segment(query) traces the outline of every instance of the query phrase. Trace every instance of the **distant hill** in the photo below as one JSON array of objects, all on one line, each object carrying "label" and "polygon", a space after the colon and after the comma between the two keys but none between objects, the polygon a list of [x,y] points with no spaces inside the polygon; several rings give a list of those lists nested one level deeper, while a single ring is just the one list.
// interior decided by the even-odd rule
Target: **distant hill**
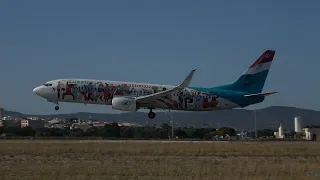
[{"label": "distant hill", "polygon": [[[174,122],[179,124],[175,125],[176,126],[190,127],[191,126],[198,127],[207,126],[218,128],[216,127],[229,126],[237,129],[254,130],[254,110],[232,109],[234,110],[228,110],[208,112],[173,112]],[[320,111],[315,111],[306,109],[302,109],[291,107],[274,106],[258,110],[257,111],[257,129],[270,128],[274,129],[278,128],[280,123],[284,123],[285,129],[292,130],[294,129],[294,116],[302,116],[302,126],[309,125],[316,125],[320,124]],[[157,112],[156,118],[152,120],[149,120],[146,113],[140,112],[135,113],[133,112],[117,114],[102,114],[94,113],[80,112],[78,113],[69,114],[41,115],[38,117],[56,117],[63,118],[78,117],[81,119],[89,119],[90,116],[92,119],[101,120],[112,122],[125,122],[138,123],[143,125],[146,124],[156,124],[169,123],[171,116],[165,114],[165,112]],[[5,111],[4,116],[16,116],[20,117],[25,116],[37,116],[39,115],[30,115],[19,113],[20,112]]]}]

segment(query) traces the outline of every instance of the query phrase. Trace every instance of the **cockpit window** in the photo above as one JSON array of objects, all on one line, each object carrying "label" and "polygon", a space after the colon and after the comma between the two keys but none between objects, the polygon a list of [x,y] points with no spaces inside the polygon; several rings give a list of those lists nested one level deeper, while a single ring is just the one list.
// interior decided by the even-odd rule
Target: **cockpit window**
[{"label": "cockpit window", "polygon": [[43,84],[46,86],[52,86],[52,84],[48,83]]}]

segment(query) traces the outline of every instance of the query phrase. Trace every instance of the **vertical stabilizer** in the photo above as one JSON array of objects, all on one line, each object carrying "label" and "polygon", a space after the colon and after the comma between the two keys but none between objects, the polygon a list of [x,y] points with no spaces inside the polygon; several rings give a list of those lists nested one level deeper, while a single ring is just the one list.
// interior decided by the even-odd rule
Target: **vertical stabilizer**
[{"label": "vertical stabilizer", "polygon": [[275,53],[275,50],[267,50],[245,71],[237,80],[230,84],[217,87],[218,88],[229,90],[239,91],[251,93],[261,93],[263,88],[270,69],[272,64]]}]

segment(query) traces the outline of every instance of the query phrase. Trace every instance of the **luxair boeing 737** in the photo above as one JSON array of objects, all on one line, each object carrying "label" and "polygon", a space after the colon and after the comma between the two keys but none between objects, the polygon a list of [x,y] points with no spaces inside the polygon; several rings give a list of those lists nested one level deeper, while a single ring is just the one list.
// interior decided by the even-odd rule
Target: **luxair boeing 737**
[{"label": "luxair boeing 737", "polygon": [[188,87],[195,71],[193,69],[183,82],[179,86],[142,83],[113,81],[103,80],[81,79],[61,79],[49,81],[33,90],[34,93],[56,104],[55,110],[59,110],[59,102],[79,103],[90,104],[111,105],[113,109],[124,111],[136,111],[139,109],[149,109],[148,118],[154,119],[156,114],[151,110],[156,109],[163,109],[189,111],[210,111],[237,108],[239,107],[243,108],[250,105],[263,102],[266,96],[276,93],[277,92],[270,92],[262,93],[263,88],[273,60],[275,54],[275,50],[267,50],[237,79],[232,83],[220,86],[204,88],[196,87]]}]

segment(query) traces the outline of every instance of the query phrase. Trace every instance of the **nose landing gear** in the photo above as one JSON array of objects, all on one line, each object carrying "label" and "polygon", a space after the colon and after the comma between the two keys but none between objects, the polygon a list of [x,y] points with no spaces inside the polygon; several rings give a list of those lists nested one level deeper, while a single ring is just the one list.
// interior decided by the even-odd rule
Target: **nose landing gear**
[{"label": "nose landing gear", "polygon": [[59,110],[59,106],[58,101],[49,101],[48,99],[48,101],[53,103],[56,104],[55,109],[57,112]]},{"label": "nose landing gear", "polygon": [[149,114],[148,112],[148,116],[150,119],[154,119],[156,115],[154,112],[153,113],[151,108]]}]

